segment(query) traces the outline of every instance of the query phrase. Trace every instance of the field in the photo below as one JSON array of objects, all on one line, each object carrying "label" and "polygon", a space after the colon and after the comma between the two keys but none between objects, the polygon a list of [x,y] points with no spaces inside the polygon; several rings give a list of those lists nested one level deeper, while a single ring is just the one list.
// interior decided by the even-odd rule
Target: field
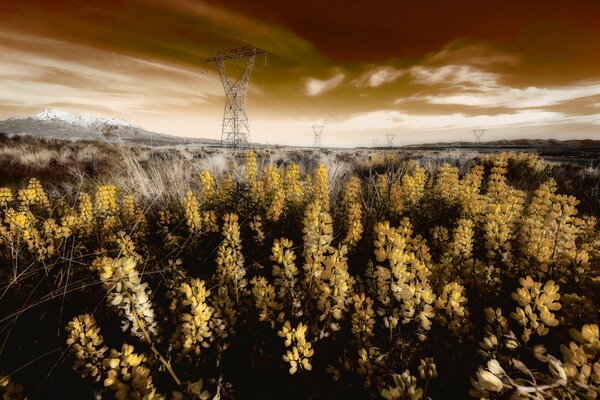
[{"label": "field", "polygon": [[451,150],[312,150],[261,148],[245,152],[217,148],[124,146],[45,139],[1,137],[0,146],[0,391],[5,399],[95,398],[120,399],[336,398],[435,399],[596,399],[600,393],[599,307],[600,303],[600,169],[593,154],[591,163],[572,163],[555,155],[547,159],[534,152]]}]

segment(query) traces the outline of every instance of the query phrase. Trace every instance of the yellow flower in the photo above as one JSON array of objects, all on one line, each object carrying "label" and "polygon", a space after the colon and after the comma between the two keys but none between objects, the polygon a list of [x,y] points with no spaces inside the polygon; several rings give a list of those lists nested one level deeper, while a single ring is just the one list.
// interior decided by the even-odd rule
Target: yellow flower
[{"label": "yellow flower", "polygon": [[495,375],[491,372],[480,368],[477,372],[477,382],[478,386],[486,391],[491,392],[501,392],[503,389],[503,384],[501,380]]},{"label": "yellow flower", "polygon": [[292,328],[290,322],[286,321],[278,333],[279,336],[285,338],[285,347],[292,347],[281,357],[284,361],[290,364],[289,373],[293,375],[300,369],[309,371],[313,369],[310,363],[310,357],[314,356],[314,351],[310,342],[306,340],[307,326],[300,322],[296,328]]},{"label": "yellow flower", "polygon": [[193,235],[198,235],[201,231],[202,223],[202,219],[200,213],[199,204],[197,199],[192,191],[188,191],[185,196],[183,200],[183,204],[184,214],[189,231]]},{"label": "yellow flower", "polygon": [[314,183],[314,190],[313,195],[314,200],[320,203],[324,211],[329,211],[329,180],[327,170],[324,165],[320,164],[317,168],[315,172]]}]

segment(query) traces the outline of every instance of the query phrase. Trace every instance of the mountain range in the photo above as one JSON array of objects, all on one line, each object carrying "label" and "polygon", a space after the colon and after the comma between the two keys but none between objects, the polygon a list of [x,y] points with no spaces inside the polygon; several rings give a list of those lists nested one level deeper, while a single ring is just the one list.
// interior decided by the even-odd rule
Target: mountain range
[{"label": "mountain range", "polygon": [[220,142],[212,139],[187,138],[152,132],[141,128],[121,119],[111,118],[110,119],[88,116],[80,116],[58,110],[46,110],[38,114],[24,117],[11,118],[0,122],[0,132],[9,136],[22,135],[68,140],[92,140],[114,143],[133,143],[149,145],[175,145],[179,144],[194,145],[214,145]]}]

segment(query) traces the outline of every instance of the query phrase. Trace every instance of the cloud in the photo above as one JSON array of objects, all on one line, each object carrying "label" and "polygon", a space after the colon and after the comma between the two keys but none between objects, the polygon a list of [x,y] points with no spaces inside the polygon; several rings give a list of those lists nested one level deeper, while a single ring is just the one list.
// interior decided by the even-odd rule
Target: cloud
[{"label": "cloud", "polygon": [[498,50],[481,43],[464,44],[464,40],[459,39],[451,42],[438,52],[431,54],[424,58],[423,64],[432,65],[466,64],[470,65],[483,66],[516,65],[522,60],[519,55]]},{"label": "cloud", "polygon": [[523,89],[507,87],[499,87],[483,90],[479,93],[425,96],[425,98],[430,104],[463,105],[477,107],[503,107],[515,109],[546,107],[583,98],[600,95],[600,83],[583,84],[565,87],[551,88],[546,88],[530,87]]},{"label": "cloud", "polygon": [[200,1],[192,0],[158,0],[158,2],[172,7],[177,12],[187,16],[191,15],[199,19],[196,25],[218,37],[226,37],[233,40],[263,48],[273,54],[283,55],[298,60],[315,60],[318,56],[312,44],[291,31],[283,29],[274,24],[270,24],[242,12],[236,11],[221,4],[215,5]]},{"label": "cloud", "polygon": [[[0,51],[5,57],[0,58],[0,115],[7,117],[15,116],[15,112],[32,114],[47,108],[57,108],[76,113],[85,114],[91,111],[104,117],[120,117],[135,123],[146,120],[149,115],[156,114],[157,121],[170,113],[212,107],[216,96],[222,97],[222,89],[216,76],[202,75],[197,69],[164,62],[154,61],[73,44],[58,40],[0,31]],[[42,46],[46,52],[32,52],[28,50],[31,45]],[[145,128],[156,129],[153,121]],[[199,93],[196,87],[202,87],[203,91]],[[63,49],[69,49],[67,55]]]},{"label": "cloud", "polygon": [[345,74],[343,72],[339,72],[331,78],[325,80],[321,80],[314,78],[305,78],[305,88],[307,96],[317,96],[325,92],[333,89],[339,86],[343,82],[345,78]]},{"label": "cloud", "polygon": [[504,74],[486,71],[479,67],[464,65],[453,64],[437,67],[418,65],[409,69],[413,84],[435,87],[434,94],[423,94],[411,96],[407,99],[398,99],[394,104],[401,104],[409,100],[424,101],[430,104],[464,106],[484,108],[499,108],[522,109],[548,107],[579,99],[600,95],[600,81],[575,82],[573,85],[554,87],[539,87],[531,86],[523,88],[513,87],[503,84]]},{"label": "cloud", "polygon": [[504,128],[518,126],[530,126],[544,124],[583,123],[600,126],[600,116],[569,116],[561,112],[538,110],[522,110],[492,115],[466,115],[462,113],[436,114],[413,114],[396,110],[382,110],[366,113],[357,114],[344,121],[328,125],[328,130],[339,130],[343,131],[358,130],[368,131],[385,129],[404,128],[423,131],[428,130],[469,129],[476,127],[483,126],[490,128]]},{"label": "cloud", "polygon": [[499,73],[488,72],[472,66],[452,64],[439,67],[429,67],[420,65],[412,67],[409,71],[414,83],[428,85],[440,85],[463,89],[471,87],[485,88],[488,87],[496,87],[500,78]]},{"label": "cloud", "polygon": [[401,76],[406,74],[406,71],[401,70],[394,68],[390,66],[381,66],[365,72],[352,82],[357,88],[376,87],[389,83],[393,82]]}]

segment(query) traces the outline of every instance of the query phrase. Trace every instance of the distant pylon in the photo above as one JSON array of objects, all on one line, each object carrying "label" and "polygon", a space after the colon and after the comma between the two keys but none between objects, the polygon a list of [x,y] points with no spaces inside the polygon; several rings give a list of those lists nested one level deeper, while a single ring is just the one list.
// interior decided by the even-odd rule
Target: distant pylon
[{"label": "distant pylon", "polygon": [[388,145],[389,148],[393,147],[393,142],[396,135],[391,133],[390,134],[386,134],[387,141]]},{"label": "distant pylon", "polygon": [[[221,145],[226,146],[241,148],[249,146],[250,140],[250,132],[246,110],[245,97],[248,83],[256,55],[265,53],[264,50],[254,47],[243,47],[230,50],[226,52],[217,52],[205,61],[215,63],[217,67],[224,89],[226,97],[222,128]],[[233,60],[233,62],[241,58],[246,58],[246,66],[238,77],[231,79],[227,74],[225,67],[225,62]]]},{"label": "distant pylon", "polygon": [[473,129],[472,132],[474,134],[475,138],[475,147],[479,147],[481,143],[481,138],[483,135],[487,130],[485,129]]},{"label": "distant pylon", "polygon": [[377,147],[378,143],[377,139],[375,138],[372,139],[373,147]]},{"label": "distant pylon", "polygon": [[320,148],[322,144],[321,143],[321,136],[324,126],[321,124],[316,124],[312,126],[314,134],[314,138],[313,147],[318,148]]}]

